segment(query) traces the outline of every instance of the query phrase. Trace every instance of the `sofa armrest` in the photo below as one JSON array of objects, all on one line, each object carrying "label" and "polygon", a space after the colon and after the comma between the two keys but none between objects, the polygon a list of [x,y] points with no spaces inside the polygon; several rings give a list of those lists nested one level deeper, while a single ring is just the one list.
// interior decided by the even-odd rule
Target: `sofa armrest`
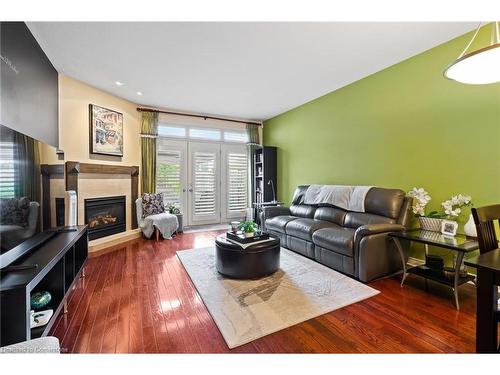
[{"label": "sofa armrest", "polygon": [[355,242],[357,242],[363,237],[375,234],[395,232],[407,230],[405,226],[400,224],[367,224],[358,228],[355,232]]},{"label": "sofa armrest", "polygon": [[282,206],[269,206],[267,207],[263,207],[262,212],[264,215],[263,217],[266,219],[282,215],[290,215],[290,210],[288,207]]},{"label": "sofa armrest", "polygon": [[356,230],[354,237],[354,258],[357,263],[357,275],[360,281],[366,282],[398,272],[402,267],[402,261],[393,241],[390,241],[389,233],[406,230],[405,226],[398,224],[368,224],[360,227]]},{"label": "sofa armrest", "polygon": [[263,230],[265,230],[265,222],[266,220],[276,216],[285,215],[290,215],[290,211],[289,207],[283,206],[268,206],[262,208],[262,212],[260,214],[260,223]]}]

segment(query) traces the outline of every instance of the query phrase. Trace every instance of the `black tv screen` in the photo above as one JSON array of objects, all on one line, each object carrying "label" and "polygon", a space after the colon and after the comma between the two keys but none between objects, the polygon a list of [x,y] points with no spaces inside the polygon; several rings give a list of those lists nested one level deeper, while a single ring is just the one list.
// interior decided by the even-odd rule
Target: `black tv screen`
[{"label": "black tv screen", "polygon": [[0,22],[0,124],[58,148],[58,73],[51,63],[24,22]]}]

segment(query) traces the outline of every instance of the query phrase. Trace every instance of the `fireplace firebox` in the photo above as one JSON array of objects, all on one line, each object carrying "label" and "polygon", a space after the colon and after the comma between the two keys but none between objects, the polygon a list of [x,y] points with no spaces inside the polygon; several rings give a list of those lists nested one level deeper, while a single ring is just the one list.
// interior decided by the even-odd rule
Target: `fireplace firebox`
[{"label": "fireplace firebox", "polygon": [[125,231],[126,229],[126,196],[112,196],[114,197],[90,198],[84,200],[85,218],[85,222],[88,226],[88,231],[89,239],[92,240]]}]

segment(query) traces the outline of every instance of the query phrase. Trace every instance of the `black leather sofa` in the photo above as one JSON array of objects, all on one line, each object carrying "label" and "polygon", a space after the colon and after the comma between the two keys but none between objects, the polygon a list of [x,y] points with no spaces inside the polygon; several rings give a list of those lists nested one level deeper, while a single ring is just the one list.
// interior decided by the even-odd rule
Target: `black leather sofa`
[{"label": "black leather sofa", "polygon": [[329,205],[308,205],[303,203],[308,184],[296,188],[290,207],[265,207],[261,215],[261,222],[265,230],[280,239],[282,246],[315,260],[331,268],[365,282],[392,274],[402,269],[401,259],[393,241],[386,235],[391,232],[405,230],[409,220],[409,209],[411,201],[402,190],[373,187],[369,190],[365,199],[365,212],[353,212]]}]

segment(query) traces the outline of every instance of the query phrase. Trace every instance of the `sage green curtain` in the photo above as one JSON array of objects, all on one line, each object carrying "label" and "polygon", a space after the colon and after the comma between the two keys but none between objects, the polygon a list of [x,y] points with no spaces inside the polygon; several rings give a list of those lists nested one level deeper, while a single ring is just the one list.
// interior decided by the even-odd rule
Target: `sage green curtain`
[{"label": "sage green curtain", "polygon": [[41,181],[40,158],[40,151],[39,142],[32,138],[15,131],[14,136],[15,178],[15,197],[22,197],[27,196],[32,201],[41,203]]},{"label": "sage green curtain", "polygon": [[142,112],[141,129],[141,190],[142,194],[147,193],[155,193],[156,181],[156,161],[157,157],[156,152],[157,132],[158,122],[158,112]]},{"label": "sage green curtain", "polygon": [[246,130],[248,138],[247,149],[248,178],[248,207],[253,209],[255,186],[254,177],[254,157],[255,149],[260,146],[261,142],[260,141],[259,129],[259,125],[253,124],[246,124]]}]

